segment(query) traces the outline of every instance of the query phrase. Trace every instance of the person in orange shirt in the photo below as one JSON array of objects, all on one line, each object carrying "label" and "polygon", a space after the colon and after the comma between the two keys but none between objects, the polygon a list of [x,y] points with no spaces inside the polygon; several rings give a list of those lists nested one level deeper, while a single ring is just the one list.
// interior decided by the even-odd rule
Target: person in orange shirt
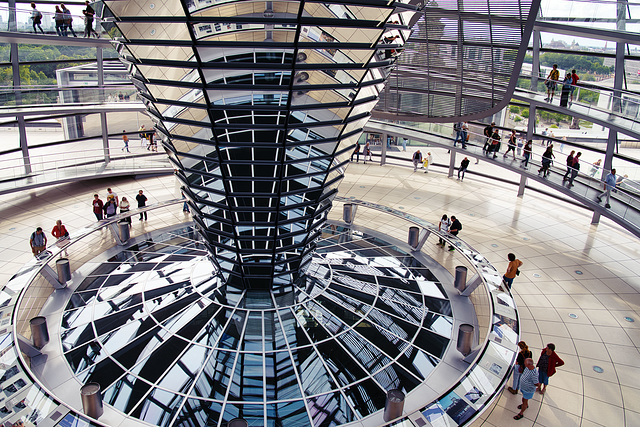
[{"label": "person in orange shirt", "polygon": [[130,152],[129,147],[129,139],[127,135],[125,134],[124,133],[127,131],[123,130],[123,135],[122,137],[124,144],[124,148],[123,146],[122,151]]},{"label": "person in orange shirt", "polygon": [[523,262],[517,259],[513,253],[509,253],[508,256],[509,263],[506,272],[503,277],[503,281],[506,285],[509,290],[513,283],[514,278],[519,274],[519,267],[523,265]]}]

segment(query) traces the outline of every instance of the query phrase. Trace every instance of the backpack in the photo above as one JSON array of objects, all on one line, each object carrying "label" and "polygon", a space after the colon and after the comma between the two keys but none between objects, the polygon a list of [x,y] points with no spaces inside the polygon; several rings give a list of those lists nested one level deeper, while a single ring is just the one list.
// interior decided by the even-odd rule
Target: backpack
[{"label": "backpack", "polygon": [[456,122],[455,124],[454,122],[454,127],[452,128],[456,131],[458,131],[462,130],[461,122]]},{"label": "backpack", "polygon": [[36,19],[41,20],[43,16],[41,12],[39,11],[37,11]]}]

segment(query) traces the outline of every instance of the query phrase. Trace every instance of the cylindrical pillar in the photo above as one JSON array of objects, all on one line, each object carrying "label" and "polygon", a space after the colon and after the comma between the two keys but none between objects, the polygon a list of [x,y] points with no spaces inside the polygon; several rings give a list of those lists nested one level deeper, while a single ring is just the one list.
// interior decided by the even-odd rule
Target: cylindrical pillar
[{"label": "cylindrical pillar", "polygon": [[403,409],[404,405],[405,395],[401,390],[396,389],[392,389],[387,392],[387,396],[385,404],[384,414],[383,416],[385,421],[389,421],[398,417],[402,416]]},{"label": "cylindrical pillar", "polygon": [[98,419],[103,413],[103,405],[100,385],[94,382],[90,382],[81,387],[81,396],[84,413],[91,418]]},{"label": "cylindrical pillar", "polygon": [[355,213],[353,204],[348,203],[343,205],[343,221],[347,223],[348,224],[352,224],[353,222]]},{"label": "cylindrical pillar", "polygon": [[128,241],[130,237],[130,233],[129,224],[125,219],[118,221],[119,231],[120,241],[124,242]]},{"label": "cylindrical pillar", "polygon": [[33,344],[37,349],[43,348],[49,341],[48,327],[47,326],[46,318],[42,316],[31,318],[30,323],[30,327]]},{"label": "cylindrical pillar", "polygon": [[473,325],[467,324],[462,324],[459,328],[457,343],[457,350],[461,352],[465,357],[471,353],[473,340],[474,330]]},{"label": "cylindrical pillar", "polygon": [[227,427],[248,427],[248,423],[245,419],[241,418],[236,418],[231,420],[230,420]]},{"label": "cylindrical pillar", "polygon": [[418,246],[419,240],[420,229],[416,226],[411,226],[410,228],[409,226],[408,239],[408,243],[412,248],[416,248]]},{"label": "cylindrical pillar", "polygon": [[56,266],[58,281],[63,285],[71,279],[71,273],[69,260],[66,258],[61,258],[56,261]]},{"label": "cylindrical pillar", "polygon": [[459,292],[463,292],[466,288],[467,278],[467,268],[464,266],[456,266],[455,269],[454,286]]}]

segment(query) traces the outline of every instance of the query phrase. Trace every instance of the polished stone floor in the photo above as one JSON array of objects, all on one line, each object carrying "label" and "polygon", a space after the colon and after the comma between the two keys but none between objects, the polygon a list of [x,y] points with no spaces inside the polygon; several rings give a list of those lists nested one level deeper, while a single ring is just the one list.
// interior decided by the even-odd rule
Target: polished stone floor
[{"label": "polished stone floor", "polygon": [[[457,216],[464,226],[460,236],[486,256],[500,270],[507,268],[506,254],[513,251],[524,263],[513,288],[522,318],[523,338],[537,356],[546,343],[553,342],[566,363],[552,379],[546,396],[536,395],[522,420],[513,421],[521,397],[504,393],[495,408],[474,425],[499,426],[640,426],[640,369],[637,365],[640,342],[640,284],[639,269],[640,241],[604,218],[599,225],[590,225],[591,212],[529,190],[522,198],[516,197],[517,187],[468,175],[464,182],[447,178],[444,169],[432,168],[428,175],[408,167],[351,164],[340,188],[340,195],[379,203],[414,214],[435,223],[443,213]],[[133,201],[138,189],[143,189],[150,203],[178,197],[180,192],[172,176],[139,180],[124,179],[86,181],[0,198],[0,281],[5,282],[31,257],[28,240],[34,228],[41,225],[48,233],[58,218],[66,224],[72,236],[75,230],[93,223],[90,200],[96,191],[104,198],[108,186]],[[134,232],[158,228],[188,219],[177,204],[174,210],[164,209],[162,214],[150,215],[148,221],[133,220]],[[406,230],[394,230],[394,223],[381,215],[379,224],[366,224],[379,230],[406,236]],[[435,257],[447,268],[451,267],[450,254],[445,250]],[[337,219],[342,214],[336,209],[330,216]],[[104,239],[105,248],[114,243]],[[593,367],[601,367],[599,374]]]}]

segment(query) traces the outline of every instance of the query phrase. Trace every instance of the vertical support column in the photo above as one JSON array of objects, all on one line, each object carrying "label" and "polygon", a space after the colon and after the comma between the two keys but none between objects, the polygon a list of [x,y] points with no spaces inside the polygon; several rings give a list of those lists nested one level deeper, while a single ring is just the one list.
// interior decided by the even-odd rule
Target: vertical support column
[{"label": "vertical support column", "polygon": [[[614,86],[612,109],[615,112],[619,112],[622,110],[621,95],[620,89],[622,89],[625,75],[624,70],[625,43],[618,41],[616,44],[615,71],[614,78]],[[627,0],[617,0],[617,9],[616,30],[621,31],[626,31],[626,22]]]},{"label": "vertical support column", "polygon": [[532,34],[533,40],[532,65],[532,69],[530,90],[537,93],[537,88],[539,79],[540,67],[539,51],[540,51],[541,40],[540,31],[535,29]]},{"label": "vertical support column", "polygon": [[17,32],[16,6],[16,1],[14,0],[8,0],[9,13],[8,18],[8,25],[7,30],[10,32]]},{"label": "vertical support column", "polygon": [[[18,45],[15,43],[10,43],[10,53],[12,68],[12,75],[16,106],[22,104],[22,94],[20,89],[21,83],[20,77],[19,60]],[[28,175],[32,173],[32,167],[30,161],[26,131],[26,126],[24,116],[20,115],[17,118],[19,137],[19,142],[25,173]],[[15,14],[15,6],[14,8],[14,16]]]},{"label": "vertical support column", "polygon": [[380,164],[381,166],[385,164],[386,162],[387,145],[389,136],[388,134],[384,133],[383,135],[382,133],[381,148],[381,153]]},{"label": "vertical support column", "polygon": [[101,112],[100,115],[102,134],[103,145],[104,159],[105,163],[109,163],[110,159],[108,132],[107,119],[106,112]]},{"label": "vertical support column", "polygon": [[536,130],[536,118],[537,110],[535,106],[536,105],[530,104],[529,109],[529,117],[528,121],[526,139],[527,141],[534,138],[533,137],[533,136]]},{"label": "vertical support column", "polygon": [[528,179],[526,175],[522,174],[520,177],[520,182],[519,184],[517,196],[521,198],[524,194],[526,186],[527,180]]},{"label": "vertical support column", "polygon": [[453,149],[451,149],[450,156],[450,161],[449,165],[448,176],[449,178],[453,177],[455,169],[455,165],[456,151]]}]

